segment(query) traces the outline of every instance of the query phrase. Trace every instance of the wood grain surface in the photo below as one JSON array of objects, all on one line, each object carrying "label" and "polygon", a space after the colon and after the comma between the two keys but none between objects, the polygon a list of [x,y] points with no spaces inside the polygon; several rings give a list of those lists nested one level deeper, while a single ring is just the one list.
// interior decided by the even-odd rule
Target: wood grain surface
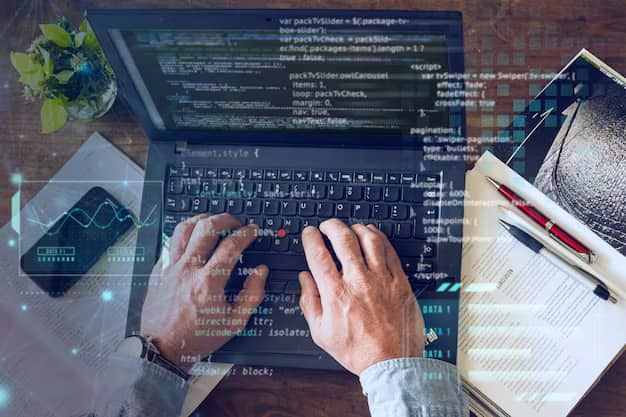
[{"label": "wood grain surface", "polygon": [[[626,8],[623,0],[524,1],[520,0],[453,1],[447,0],[347,0],[289,1],[285,0],[205,1],[37,0],[3,0],[0,9],[0,223],[8,222],[10,215],[10,198],[16,189],[10,180],[12,173],[20,173],[28,180],[45,180],[54,175],[93,131],[99,131],[141,165],[145,163],[147,140],[123,98],[119,97],[111,111],[101,119],[90,123],[70,122],[61,131],[48,135],[40,134],[39,111],[40,103],[26,103],[8,58],[9,50],[24,50],[37,33],[39,23],[52,21],[64,14],[75,24],[79,23],[86,7],[199,7],[387,9],[459,10],[463,11],[466,71],[557,71],[584,46],[622,73],[626,73]],[[198,416],[245,417],[317,417],[330,416],[347,417],[368,416],[367,404],[356,377],[344,373],[274,368],[271,376],[244,376],[244,367],[237,367],[236,375],[226,377],[196,412]],[[575,416],[614,417],[626,416],[626,357],[621,357],[571,415]],[[489,87],[487,96],[497,97],[496,109],[491,113],[510,117],[513,113],[512,99],[529,98],[529,81],[510,82],[509,96],[498,96],[495,85]],[[468,117],[468,134],[477,136],[486,132],[481,126],[482,112],[469,112]],[[626,332],[626,325],[615,331]]]}]

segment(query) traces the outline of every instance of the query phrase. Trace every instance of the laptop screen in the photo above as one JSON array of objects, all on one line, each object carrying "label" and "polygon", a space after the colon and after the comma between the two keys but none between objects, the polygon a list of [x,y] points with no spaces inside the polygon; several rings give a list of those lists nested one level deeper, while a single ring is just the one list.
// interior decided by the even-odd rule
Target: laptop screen
[{"label": "laptop screen", "polygon": [[250,29],[110,29],[109,34],[133,83],[154,127],[159,130],[197,131],[243,131],[374,134],[379,135],[411,135],[417,128],[450,125],[450,107],[437,104],[438,80],[432,73],[447,73],[449,53],[446,34],[402,29],[402,18],[386,25],[370,25],[346,18],[337,24],[301,19],[282,19],[276,28]]}]

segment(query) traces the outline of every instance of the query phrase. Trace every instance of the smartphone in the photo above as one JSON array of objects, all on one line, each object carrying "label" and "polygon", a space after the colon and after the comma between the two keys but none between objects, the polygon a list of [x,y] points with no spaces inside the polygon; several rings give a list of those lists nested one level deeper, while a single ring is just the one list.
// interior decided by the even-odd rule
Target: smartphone
[{"label": "smartphone", "polygon": [[22,269],[44,292],[53,297],[60,297],[79,280],[121,236],[133,226],[134,214],[102,187],[93,187],[69,210],[59,217],[52,227],[22,256],[20,261]]}]

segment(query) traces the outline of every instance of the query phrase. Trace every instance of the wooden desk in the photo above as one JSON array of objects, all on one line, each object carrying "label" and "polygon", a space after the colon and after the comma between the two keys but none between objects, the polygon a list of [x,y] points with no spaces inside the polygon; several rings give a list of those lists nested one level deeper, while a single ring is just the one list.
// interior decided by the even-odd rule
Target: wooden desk
[{"label": "wooden desk", "polygon": [[[427,9],[450,9],[463,11],[467,70],[485,70],[522,72],[528,69],[558,70],[584,46],[623,74],[626,70],[626,16],[623,0],[607,0],[592,2],[577,0],[568,1],[472,0],[467,1],[431,0],[414,1],[408,0],[371,1],[355,0],[323,0],[303,2],[285,0],[197,1],[152,0],[132,2],[132,7],[229,7]],[[145,161],[147,140],[123,100],[119,101],[105,117],[89,124],[71,123],[55,134],[43,135],[39,133],[39,104],[24,103],[16,73],[9,67],[8,50],[24,50],[37,32],[38,23],[52,21],[62,13],[75,23],[79,22],[85,7],[129,7],[131,2],[119,0],[80,1],[76,0],[4,0],[0,13],[0,223],[8,222],[10,214],[9,198],[16,190],[10,182],[10,173],[19,172],[27,179],[46,179],[52,176],[71,156],[92,131],[99,131],[142,165]],[[241,366],[236,376],[226,378],[201,406],[197,415],[206,416],[241,417],[260,416],[268,417],[295,416],[309,417],[334,416],[348,417],[368,416],[367,404],[361,393],[357,378],[343,373],[274,368],[272,376],[241,376]],[[626,415],[626,357],[622,357],[574,411],[573,416],[616,417]],[[512,98],[529,98],[529,82],[510,82],[510,96],[498,96],[494,85],[488,92],[488,96],[497,97],[497,114],[512,115]],[[486,131],[481,125],[481,113],[468,113],[469,134],[476,137]]]}]

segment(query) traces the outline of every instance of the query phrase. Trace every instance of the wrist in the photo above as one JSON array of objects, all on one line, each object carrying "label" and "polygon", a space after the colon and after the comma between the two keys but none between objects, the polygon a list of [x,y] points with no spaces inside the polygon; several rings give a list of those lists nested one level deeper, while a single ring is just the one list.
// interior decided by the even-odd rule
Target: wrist
[{"label": "wrist", "polygon": [[119,354],[139,358],[147,362],[150,362],[167,370],[186,380],[189,378],[188,369],[184,369],[175,362],[168,359],[151,339],[138,335],[132,335],[123,340],[118,347],[116,352]]}]

